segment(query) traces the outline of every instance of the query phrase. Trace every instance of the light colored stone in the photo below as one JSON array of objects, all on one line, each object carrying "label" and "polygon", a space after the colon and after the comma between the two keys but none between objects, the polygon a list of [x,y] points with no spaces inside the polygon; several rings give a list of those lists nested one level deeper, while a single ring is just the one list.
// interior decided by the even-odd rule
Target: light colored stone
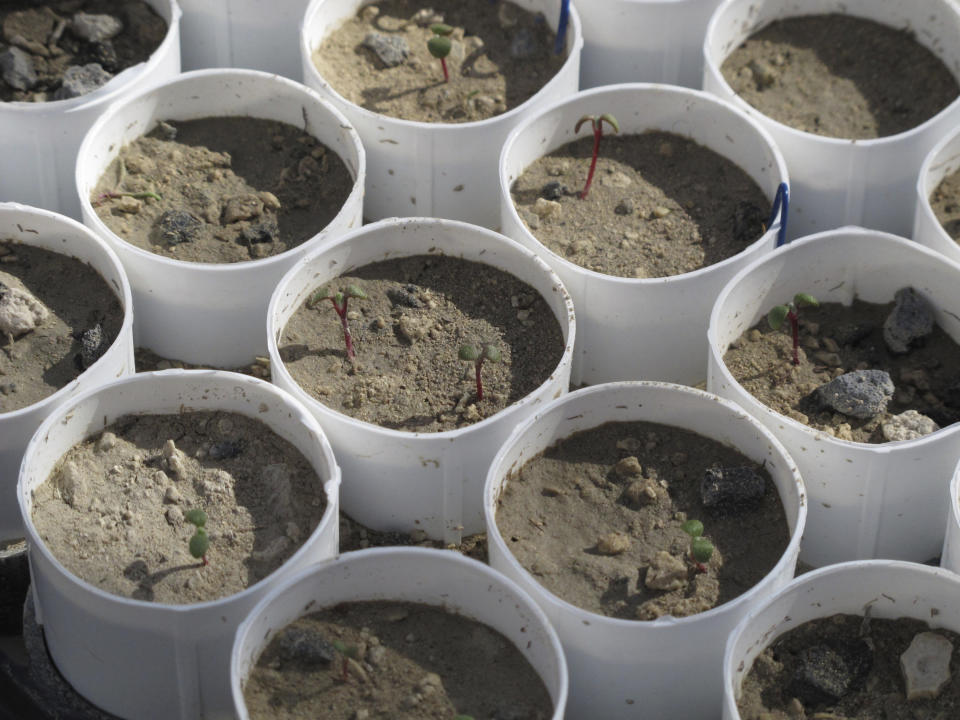
[{"label": "light colored stone", "polygon": [[936,698],[950,681],[950,661],[954,646],[946,637],[934,632],[923,632],[916,635],[908,648],[900,657],[900,664],[906,687],[908,700]]},{"label": "light colored stone", "polygon": [[622,171],[615,171],[607,175],[602,176],[600,182],[602,185],[615,188],[624,188],[630,186],[632,182],[631,178]]},{"label": "light colored stone", "polygon": [[687,585],[687,566],[683,559],[672,556],[668,552],[661,550],[656,554],[647,571],[644,585],[652,589],[670,591],[679,589]]},{"label": "light colored stone", "polygon": [[618,477],[625,478],[638,477],[642,475],[642,467],[635,456],[629,456],[622,459],[615,465],[614,470]]},{"label": "light colored stone", "polygon": [[113,432],[104,432],[97,441],[96,448],[98,452],[106,452],[112,449],[116,445],[117,437]]},{"label": "light colored stone", "polygon": [[637,505],[644,505],[657,501],[657,483],[651,479],[641,479],[635,481],[629,485],[625,492],[626,497],[633,503]]},{"label": "light colored stone", "polygon": [[903,413],[893,416],[887,421],[882,424],[882,431],[885,439],[889,442],[916,439],[939,430],[939,425],[930,418],[914,410],[908,410]]},{"label": "light colored stone", "polygon": [[165,492],[164,497],[164,502],[170,504],[179,504],[182,498],[180,493],[175,486],[168,486]]},{"label": "light colored stone", "polygon": [[78,12],[72,17],[72,30],[75,35],[91,43],[99,43],[112,38],[119,34],[123,28],[122,22],[117,18],[107,14],[93,14]]},{"label": "light colored stone", "polygon": [[562,207],[559,202],[548,200],[544,198],[537,198],[533,208],[533,213],[542,220],[560,215],[562,211]]},{"label": "light colored stone", "polygon": [[57,483],[58,490],[63,501],[72,507],[77,508],[83,507],[87,498],[88,486],[79,467],[72,461],[67,461],[61,468]]},{"label": "light colored stone", "polygon": [[33,330],[40,326],[49,316],[49,311],[44,304],[27,290],[12,286],[8,284],[0,283],[0,332],[16,336]]},{"label": "light colored stone", "polygon": [[598,538],[596,546],[598,553],[605,555],[618,555],[630,549],[631,541],[630,537],[623,533],[617,532],[613,532]]},{"label": "light colored stone", "polygon": [[223,224],[230,224],[259,217],[263,211],[263,202],[257,195],[250,193],[233,196],[227,199],[223,211]]},{"label": "light colored stone", "polygon": [[402,315],[398,321],[398,328],[400,332],[405,338],[411,342],[421,340],[426,337],[432,326],[432,322],[429,318],[412,315]]}]

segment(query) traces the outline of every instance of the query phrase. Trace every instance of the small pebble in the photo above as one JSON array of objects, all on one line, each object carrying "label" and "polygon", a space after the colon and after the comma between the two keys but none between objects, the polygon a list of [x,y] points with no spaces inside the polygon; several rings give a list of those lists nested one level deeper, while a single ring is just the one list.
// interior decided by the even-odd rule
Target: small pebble
[{"label": "small pebble", "polygon": [[597,552],[603,555],[617,555],[629,550],[631,543],[630,537],[623,533],[617,532],[613,532],[598,538],[596,545]]}]

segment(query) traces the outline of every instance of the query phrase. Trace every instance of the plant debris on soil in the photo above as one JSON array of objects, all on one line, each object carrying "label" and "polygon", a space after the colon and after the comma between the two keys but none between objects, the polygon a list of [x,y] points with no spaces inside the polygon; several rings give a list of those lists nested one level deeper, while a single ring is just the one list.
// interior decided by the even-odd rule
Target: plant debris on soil
[{"label": "plant debris on soil", "polygon": [[[496,520],[501,536],[518,561],[549,591],[582,609],[612,617],[650,621],[664,615],[681,617],[703,612],[741,595],[767,575],[780,560],[789,542],[789,531],[779,495],[767,471],[736,450],[698,434],[672,426],[642,422],[614,422],[574,434],[557,442],[510,476],[498,500]],[[689,518],[703,522],[703,535],[714,544],[713,556],[700,567],[691,556],[691,538],[681,527]]]},{"label": "plant debris on soil", "polygon": [[[922,124],[953,102],[960,92],[957,79],[940,58],[919,42],[912,29],[895,29],[870,20],[841,14],[822,14],[787,18],[770,23],[747,39],[724,60],[721,70],[725,79],[739,96],[766,116],[797,129],[822,136],[855,139],[878,138],[900,133]],[[924,38],[935,45],[938,39]]]},{"label": "plant debris on soil", "polygon": [[[879,720],[949,720],[960,716],[960,636],[944,628],[932,630],[927,623],[908,618],[884,619],[839,614],[808,622],[785,633],[759,655],[743,681],[738,707],[742,720],[804,720],[808,719]],[[945,680],[936,692],[937,680]]]},{"label": "plant debris on soil", "polygon": [[455,720],[459,718],[509,718],[517,720],[547,720],[554,708],[543,682],[517,648],[504,636],[485,625],[441,607],[403,602],[346,602],[301,618],[279,631],[264,650],[244,686],[244,700],[252,718],[326,718],[342,720],[387,717],[399,720]]},{"label": "plant debris on soil", "polygon": [[586,269],[618,277],[649,278],[674,276],[706,267],[741,252],[762,236],[772,203],[752,178],[733,162],[687,138],[672,133],[652,131],[633,135],[603,135],[594,180],[586,199],[580,199],[592,157],[593,136],[585,136],[555,150],[532,163],[514,183],[510,193],[519,214],[533,235],[553,252]]},{"label": "plant debris on soil", "polygon": [[[366,6],[327,36],[315,51],[312,59],[323,78],[346,100],[377,113],[413,121],[456,123],[484,120],[518,106],[534,95],[556,74],[566,60],[566,52],[557,55],[554,51],[555,36],[541,14],[530,12],[503,0],[464,2],[460,0],[387,0]],[[441,62],[428,51],[428,41],[434,34],[430,27],[440,22],[451,27],[451,50],[446,59],[450,80],[445,83]]]},{"label": "plant debris on soil", "polygon": [[[266,577],[297,551],[319,523],[326,503],[322,481],[299,451],[259,421],[236,413],[216,412],[185,412],[174,415],[128,415],[119,419],[100,434],[74,446],[60,460],[48,479],[33,492],[32,517],[40,536],[60,562],[75,575],[108,592],[137,599],[172,604],[202,602],[232,595]],[[190,555],[188,542],[195,529],[183,517],[193,508],[201,508],[208,516],[206,527],[210,542],[207,566]]]},{"label": "plant debris on soil", "polygon": [[[420,255],[368,264],[326,284],[331,292],[355,284],[366,293],[366,299],[349,299],[347,313],[357,356],[356,366],[347,359],[341,323],[328,300],[310,306],[309,297],[295,312],[280,335],[280,355],[296,383],[327,406],[355,418],[390,428],[421,432],[437,432],[469,425],[492,415],[529,394],[547,380],[556,369],[565,349],[560,326],[548,304],[533,288],[509,274],[488,265],[452,257]],[[482,367],[483,401],[477,401],[474,364],[461,361],[458,355],[461,345],[491,342],[501,351],[501,362],[485,362]]]},{"label": "plant debris on soil", "polygon": [[144,0],[5,0],[0,6],[0,24],[3,42],[0,46],[0,101],[40,102],[69,99],[87,94],[104,85],[123,70],[147,60],[163,41],[167,33],[167,23]]},{"label": "plant debris on soil", "polygon": [[[884,326],[898,303],[875,304],[855,299],[850,307],[835,302],[802,308],[799,319],[799,365],[792,365],[792,342],[789,328],[773,331],[765,318],[731,343],[724,356],[724,364],[747,391],[770,408],[808,426],[844,440],[867,443],[915,439],[960,420],[960,368],[956,363],[960,346],[933,321],[933,309],[927,308],[927,333],[910,343],[906,352],[893,352],[884,337]],[[860,389],[866,394],[847,412],[837,411],[838,401],[827,402],[824,394],[847,382],[876,387]],[[864,402],[873,401],[870,394],[876,394],[874,410],[864,409]],[[889,377],[873,376],[872,371],[887,373]],[[819,389],[832,381],[834,385],[826,391]],[[861,392],[854,386],[850,392]]]},{"label": "plant debris on soil", "polygon": [[318,233],[337,216],[355,184],[342,159],[311,135],[290,124],[250,117],[210,117],[194,120],[161,122],[149,133],[124,147],[104,172],[90,198],[99,217],[116,235],[142,249],[182,261],[217,263],[249,261],[279,254],[298,246]]},{"label": "plant debris on soil", "polygon": [[119,300],[107,282],[90,266],[72,257],[13,241],[0,239],[0,357],[0,413],[12,412],[40,401],[67,385],[98,360],[117,338],[123,322],[124,312]]}]

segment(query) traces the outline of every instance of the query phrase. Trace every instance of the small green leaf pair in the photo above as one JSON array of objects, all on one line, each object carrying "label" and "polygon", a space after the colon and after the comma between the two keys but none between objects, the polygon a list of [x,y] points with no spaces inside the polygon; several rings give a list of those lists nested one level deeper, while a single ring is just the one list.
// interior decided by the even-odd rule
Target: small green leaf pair
[{"label": "small green leaf pair", "polygon": [[205,526],[208,518],[206,513],[202,509],[196,508],[188,511],[184,516],[185,520],[196,527],[195,534],[189,539],[189,552],[195,558],[202,559],[204,566],[208,564],[206,554],[209,548],[209,537],[206,531]]},{"label": "small green leaf pair", "polygon": [[689,519],[680,528],[691,537],[691,555],[696,562],[701,563],[705,563],[709,561],[715,548],[707,538],[702,537],[704,527],[701,521],[694,519]]}]

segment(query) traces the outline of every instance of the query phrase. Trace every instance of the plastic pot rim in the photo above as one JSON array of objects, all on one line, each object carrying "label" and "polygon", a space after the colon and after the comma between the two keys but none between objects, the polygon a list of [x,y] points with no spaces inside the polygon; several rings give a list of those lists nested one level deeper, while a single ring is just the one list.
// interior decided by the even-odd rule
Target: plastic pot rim
[{"label": "plastic pot rim", "polygon": [[[723,381],[740,392],[753,398],[762,409],[767,419],[803,432],[815,441],[877,454],[884,454],[908,446],[918,449],[931,442],[938,441],[948,434],[952,435],[960,433],[960,423],[955,423],[918,438],[880,443],[869,443],[844,440],[799,422],[770,408],[746,390],[734,377],[723,360],[723,353],[719,351],[716,330],[720,320],[720,310],[733,288],[741,282],[743,278],[765,263],[779,259],[780,254],[789,252],[791,248],[832,240],[838,235],[849,234],[873,235],[878,242],[893,243],[955,266],[958,276],[960,276],[960,264],[927,247],[887,232],[856,226],[849,225],[813,234],[798,239],[751,263],[734,275],[717,297],[710,314],[707,335],[709,352],[715,359]],[[829,253],[829,247],[825,247],[823,251]]]},{"label": "plastic pot rim", "polygon": [[[303,580],[327,567],[349,561],[353,558],[382,557],[387,559],[412,555],[434,558],[434,562],[442,562],[472,566],[476,573],[505,586],[512,592],[528,601],[526,610],[542,624],[548,638],[550,647],[559,661],[557,670],[562,679],[557,698],[554,702],[554,716],[558,708],[566,708],[569,694],[569,673],[565,654],[556,631],[543,610],[529,594],[510,578],[486,564],[452,551],[441,549],[397,546],[364,549],[342,554],[303,569],[286,579],[265,595],[249,612],[236,631],[230,657],[231,690],[237,707],[244,707],[241,679],[239,669],[242,640],[249,632],[249,628],[275,598]],[[471,619],[477,620],[456,607],[455,612]],[[312,607],[298,617],[321,609]],[[362,601],[369,598],[361,598],[357,601]]]},{"label": "plastic pot rim", "polygon": [[[338,507],[337,499],[341,482],[341,473],[325,434],[317,421],[292,395],[269,382],[235,372],[207,369],[189,370],[175,369],[133,374],[109,384],[96,387],[72,398],[47,417],[34,434],[25,450],[17,485],[17,495],[30,552],[40,552],[56,569],[60,575],[67,578],[85,592],[102,602],[147,609],[156,612],[178,614],[211,608],[228,601],[241,600],[262,590],[265,583],[270,582],[281,567],[301,556],[327,524],[338,521],[331,513]],[[175,604],[145,601],[110,593],[81,578],[65,567],[40,537],[32,520],[32,514],[25,511],[25,495],[27,491],[22,485],[25,464],[42,437],[53,431],[55,426],[78,405],[86,401],[102,390],[132,383],[145,382],[154,377],[174,377],[183,375],[196,376],[204,375],[260,387],[278,396],[288,407],[289,415],[296,411],[294,419],[308,426],[316,440],[330,469],[330,476],[325,480],[321,478],[326,505],[320,520],[294,553],[269,574],[239,592],[202,602]],[[158,413],[139,413],[135,414],[168,414],[168,410]]]},{"label": "plastic pot rim", "polygon": [[[733,656],[735,642],[752,623],[769,607],[787,595],[793,593],[807,585],[812,585],[825,576],[841,575],[851,571],[874,568],[878,571],[883,568],[941,577],[948,582],[955,583],[960,590],[960,578],[945,568],[928,566],[923,564],[899,560],[878,559],[848,561],[832,564],[807,572],[768,596],[748,612],[737,624],[729,634],[723,656],[723,678],[724,706],[732,701],[735,709],[737,692],[734,687]],[[788,631],[775,635],[769,634],[764,636],[763,649],[770,647],[779,637]],[[826,607],[826,612],[821,618],[835,613]],[[750,669],[745,668],[743,672],[745,678]],[[910,617],[906,611],[901,617]],[[735,718],[741,717],[737,711]]]},{"label": "plastic pot rim", "polygon": [[[634,629],[638,627],[662,628],[687,625],[697,622],[711,619],[736,605],[749,604],[755,601],[761,587],[770,576],[775,574],[788,562],[795,562],[807,516],[807,493],[796,464],[783,445],[770,431],[738,405],[711,393],[688,386],[658,381],[615,381],[591,386],[571,392],[544,405],[539,411],[514,428],[492,461],[485,481],[483,506],[488,544],[496,544],[507,561],[529,582],[537,586],[545,600],[562,613],[579,618],[589,616],[590,623]],[[789,463],[785,471],[790,473],[798,487],[798,507],[797,522],[787,545],[776,564],[759,580],[745,592],[706,611],[683,617],[665,615],[653,620],[639,620],[609,617],[580,607],[561,598],[545,586],[516,559],[501,535],[496,521],[494,487],[496,482],[495,469],[503,463],[502,458],[518,439],[555,407],[593,394],[614,393],[620,390],[635,387],[649,387],[676,391],[724,406],[737,416],[751,424],[765,439],[771,448],[783,455]]]},{"label": "plastic pot rim", "polygon": [[[580,274],[594,280],[601,280],[606,283],[634,287],[653,287],[675,280],[695,280],[704,274],[713,270],[721,270],[737,261],[743,254],[771,241],[777,236],[779,226],[771,226],[758,238],[737,253],[712,264],[683,273],[658,278],[632,278],[607,274],[583,267],[554,252],[535,236],[521,219],[511,196],[511,184],[506,167],[507,158],[520,135],[541,118],[546,115],[596,95],[622,91],[640,93],[648,91],[668,92],[679,96],[693,94],[697,99],[713,105],[722,111],[732,113],[745,122],[766,142],[774,157],[780,181],[789,184],[787,165],[779,148],[767,130],[761,126],[744,110],[716,96],[704,91],[660,83],[617,83],[583,90],[550,105],[518,124],[508,135],[500,152],[498,167],[501,201],[501,207],[506,207],[517,225],[524,232],[531,243],[536,245],[539,254],[549,259],[549,264],[560,266],[569,272]],[[679,3],[685,0],[668,0]],[[623,133],[627,135],[638,133]]]},{"label": "plastic pot rim", "polygon": [[[748,103],[730,86],[712,55],[713,43],[712,39],[716,32],[715,27],[719,24],[721,16],[726,13],[733,0],[725,0],[714,12],[707,26],[703,47],[704,72],[713,74],[725,90],[729,92],[737,106],[741,109],[761,116],[779,131],[805,142],[817,141],[827,145],[840,146],[859,145],[869,149],[881,145],[897,142],[921,133],[946,113],[960,105],[960,95],[934,115],[919,124],[898,133],[875,138],[842,138],[820,135],[800,130],[774,119]],[[823,12],[801,12],[783,15],[781,19],[787,19],[812,15],[823,15]],[[864,15],[857,15],[838,7],[837,12],[852,17],[869,20],[874,19]],[[755,26],[750,29],[748,37],[760,31],[763,27]],[[953,7],[953,0],[942,0],[941,6]],[[951,71],[953,77],[960,85],[960,76]],[[910,28],[901,28],[879,23],[896,30],[902,30]],[[759,0],[761,6],[770,0]],[[937,59],[950,69],[938,55]],[[729,57],[730,51],[722,59]],[[925,49],[931,49],[920,43]]]},{"label": "plastic pot rim", "polygon": [[[930,202],[930,196],[937,187],[929,187],[928,183],[930,174],[933,170],[946,162],[941,156],[945,148],[960,137],[960,125],[942,137],[933,147],[924,159],[920,167],[916,185],[917,203],[916,214],[923,214],[935,227],[938,235],[946,241],[952,244],[956,244],[952,237],[948,234],[937,217]],[[914,237],[917,229],[915,226],[914,231]],[[924,243],[923,247],[930,247]],[[940,182],[946,179],[945,175]]]},{"label": "plastic pot rim", "polygon": [[[292,386],[298,387],[304,396],[302,400],[309,409],[319,408],[322,413],[334,415],[340,422],[360,424],[365,431],[396,439],[423,439],[454,440],[502,419],[533,402],[533,396],[549,383],[565,357],[572,356],[575,337],[576,323],[572,299],[560,279],[541,257],[509,238],[491,229],[451,219],[431,217],[406,217],[402,218],[386,218],[354,229],[334,241],[312,252],[295,265],[283,276],[271,298],[267,311],[268,352],[271,360],[271,372],[277,372]],[[450,224],[486,235],[493,241],[503,243],[529,257],[539,268],[547,273],[561,294],[567,311],[568,334],[563,351],[549,377],[524,396],[496,413],[470,425],[440,432],[427,432],[396,430],[350,416],[326,405],[309,393],[293,378],[279,354],[278,338],[283,329],[274,327],[274,319],[279,312],[280,294],[278,290],[286,287],[303,266],[312,263],[315,257],[349,242],[356,236],[392,226],[399,229],[407,225],[431,225]],[[402,251],[385,260],[397,259],[412,256]],[[363,265],[343,268],[336,277]],[[447,255],[441,252],[440,256],[466,259],[461,256]],[[481,258],[471,261],[486,264]]]},{"label": "plastic pot rim", "polygon": [[[0,419],[9,419],[18,417],[34,411],[43,405],[59,405],[67,400],[67,396],[71,394],[80,377],[89,369],[104,361],[103,355],[127,334],[132,337],[133,315],[133,303],[131,287],[126,273],[119,258],[113,249],[91,229],[71,218],[52,211],[14,202],[0,202],[0,213],[9,212],[25,212],[43,216],[63,223],[75,231],[81,232],[97,245],[104,254],[120,279],[120,288],[114,288],[101,274],[97,273],[108,287],[117,295],[123,310],[123,319],[117,336],[106,351],[88,368],[55,392],[30,405],[7,412],[0,412]],[[76,257],[64,252],[57,252],[70,257]]]},{"label": "plastic pot rim", "polygon": [[[363,193],[366,162],[366,152],[355,129],[343,113],[311,88],[283,76],[256,70],[237,68],[207,68],[183,73],[164,83],[139,92],[111,105],[94,123],[86,134],[79,148],[75,176],[75,185],[79,194],[82,213],[89,215],[94,223],[96,232],[105,233],[122,243],[129,252],[143,259],[149,259],[171,269],[178,269],[186,267],[199,268],[215,273],[225,273],[236,267],[248,268],[252,267],[263,268],[286,262],[307,243],[323,232],[340,217],[351,204],[351,200],[355,195]],[[210,76],[225,76],[231,79],[247,79],[273,82],[286,86],[290,89],[310,96],[311,101],[321,104],[327,112],[331,113],[342,128],[351,130],[350,137],[357,156],[357,170],[350,192],[337,213],[325,226],[319,228],[302,243],[288,249],[281,253],[264,258],[245,260],[231,263],[217,262],[212,263],[182,260],[144,250],[113,231],[106,225],[95,210],[89,196],[82,192],[81,164],[88,155],[94,137],[102,132],[102,128],[127,106],[137,102],[148,96],[196,79]],[[256,119],[254,115],[247,113],[240,115],[218,115],[213,108],[210,115],[202,116],[211,118],[250,117]],[[350,172],[349,164],[344,163]]]},{"label": "plastic pot rim", "polygon": [[960,462],[951,480],[949,488],[950,517],[948,521],[958,528],[960,528]]},{"label": "plastic pot rim", "polygon": [[[146,60],[124,69],[99,88],[87,94],[72,98],[42,102],[11,101],[0,103],[4,108],[29,115],[41,113],[47,108],[59,110],[67,114],[89,104],[102,103],[109,105],[116,101],[117,96],[125,90],[125,85],[133,86],[140,80],[139,76],[157,64],[158,59],[173,41],[171,30],[180,24],[182,11],[177,0],[158,0],[169,8],[170,20],[167,24],[167,31],[162,42]],[[155,12],[151,0],[145,0]],[[121,78],[125,82],[115,83],[116,78]]]},{"label": "plastic pot rim", "polygon": [[[338,101],[350,106],[359,115],[373,121],[385,120],[398,126],[415,130],[434,129],[449,132],[456,132],[458,128],[471,129],[496,121],[509,121],[526,110],[532,100],[549,87],[553,85],[559,73],[583,47],[584,43],[580,18],[576,6],[571,1],[568,31],[568,37],[572,37],[573,41],[568,49],[563,65],[537,92],[522,103],[500,114],[486,119],[463,123],[431,122],[408,120],[372,111],[354,103],[341,95],[319,72],[312,60],[315,51],[324,38],[307,37],[306,28],[312,24],[315,17],[326,0],[311,0],[301,24],[300,41],[301,57],[310,59],[309,68],[303,80],[305,85],[312,83],[325,87]],[[361,4],[372,4],[373,0],[361,0]]]}]

